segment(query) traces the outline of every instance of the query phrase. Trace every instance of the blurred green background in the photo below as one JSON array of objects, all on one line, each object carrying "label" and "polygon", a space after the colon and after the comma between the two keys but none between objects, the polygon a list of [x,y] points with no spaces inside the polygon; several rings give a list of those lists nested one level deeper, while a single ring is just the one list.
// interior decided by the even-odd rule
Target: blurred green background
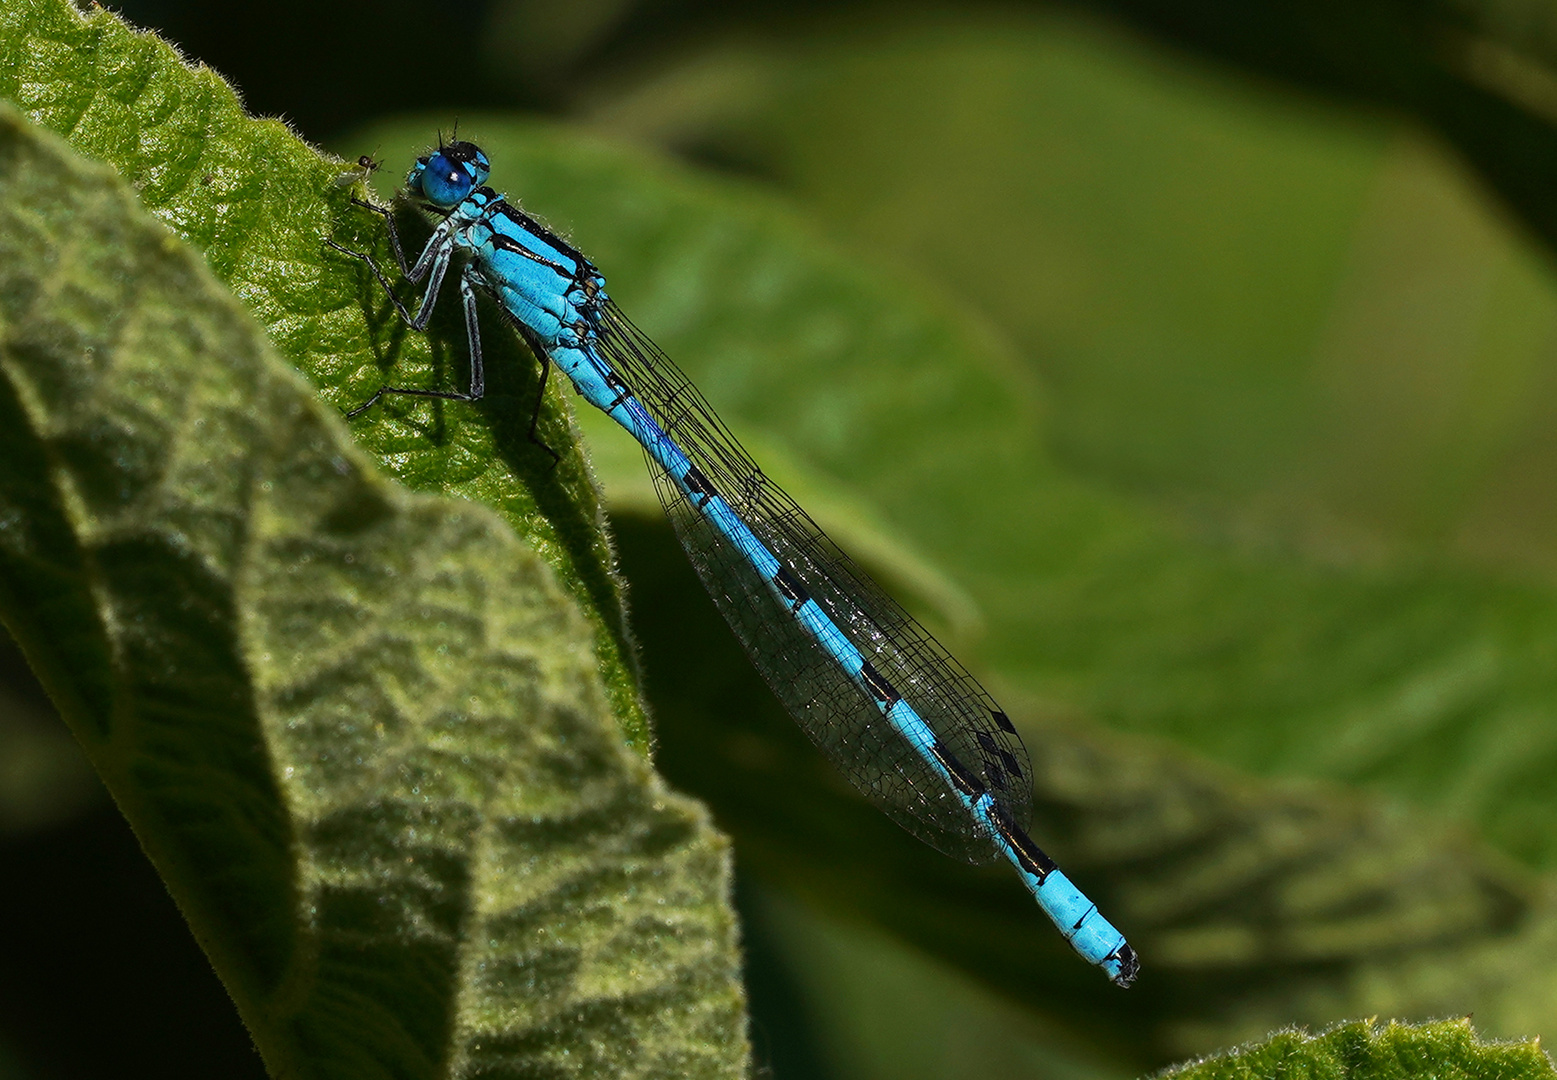
[{"label": "blurred green background", "polygon": [[[563,176],[516,187],[497,151],[523,117],[675,159],[720,190],[785,209],[827,247],[961,328],[944,370],[812,364],[853,328],[801,325],[755,374],[705,342],[677,343],[674,287],[614,276],[609,253],[587,245],[627,310],[687,368],[765,463],[964,657],[1020,720],[1040,778],[1035,832],[1134,941],[1146,969],[1125,995],[1067,955],[1007,874],[961,868],[918,846],[843,790],[768,695],[696,585],[646,488],[637,454],[581,415],[612,508],[666,775],[709,803],[736,843],[757,1060],[776,1077],[1127,1076],[1295,1023],[1467,1013],[1494,1035],[1540,1035],[1557,1028],[1557,326],[1557,9],[1533,0],[1237,4],[1221,0],[946,6],[519,0],[466,3],[455,17],[408,2],[222,5],[145,0],[112,6],[233,79],[256,114],[279,115],[337,154],[382,157],[386,195],[406,166],[406,134],[454,124],[493,150],[495,183],[586,239]],[[0,954],[0,1078],[260,1073],[258,1060],[172,906],[14,654],[0,654],[0,850],[2,918],[39,929]],[[872,439],[829,394],[841,382],[855,399],[881,386]]]}]

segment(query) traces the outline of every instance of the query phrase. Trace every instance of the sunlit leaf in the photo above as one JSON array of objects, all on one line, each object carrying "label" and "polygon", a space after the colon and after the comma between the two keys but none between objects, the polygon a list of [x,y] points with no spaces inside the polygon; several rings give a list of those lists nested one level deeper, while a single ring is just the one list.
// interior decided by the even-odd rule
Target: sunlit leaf
[{"label": "sunlit leaf", "polygon": [[746,1043],[725,845],[696,804],[670,793],[622,739],[597,670],[590,627],[548,564],[486,508],[408,493],[380,476],[194,252],[145,213],[115,174],[82,160],[4,105],[0,121],[0,552],[0,612],[132,825],[218,971],[274,1076],[468,1076],[541,1071],[553,1076],[742,1076]]}]

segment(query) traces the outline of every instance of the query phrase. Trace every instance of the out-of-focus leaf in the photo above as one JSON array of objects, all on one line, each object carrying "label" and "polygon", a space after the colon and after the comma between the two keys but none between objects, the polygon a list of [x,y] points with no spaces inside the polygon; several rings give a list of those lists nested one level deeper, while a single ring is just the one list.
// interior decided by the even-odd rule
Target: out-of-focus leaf
[{"label": "out-of-focus leaf", "polygon": [[[1005,12],[1070,13],[1101,17],[1216,62],[1220,68],[1373,111],[1410,115],[1436,130],[1465,156],[1549,248],[1557,242],[1557,213],[1549,194],[1557,184],[1557,23],[1544,0],[1433,0],[1421,4],[1394,0],[1273,0],[1255,5],[1222,0],[1049,0],[1004,6]],[[658,0],[633,4],[625,17],[617,4],[607,5],[614,32],[593,40],[593,49],[562,52],[573,67],[550,72],[543,89],[551,98],[576,102],[610,91],[623,77],[618,61],[628,56],[637,70],[686,54],[686,42],[723,38],[750,40],[796,30],[837,34],[842,24],[892,26],[903,13],[870,4],[714,3],[709,0]],[[545,22],[495,18],[490,32],[511,44],[521,24],[529,33],[524,54],[544,53]],[[487,72],[501,78],[500,56],[512,64],[513,48],[504,53],[489,45]],[[681,102],[695,112],[707,103],[687,95]],[[1008,129],[1001,141],[1021,142],[1024,132]],[[601,20],[575,19],[564,33],[587,21],[591,33]],[[936,107],[958,109],[964,103],[947,98]]]},{"label": "out-of-focus leaf", "polygon": [[1549,247],[1557,244],[1557,213],[1549,194],[1557,184],[1557,23],[1542,0],[1439,0],[1415,5],[1383,0],[1342,3],[1296,0],[1250,5],[1225,0],[1081,0],[1076,6],[1119,16],[1159,37],[1298,85],[1413,113],[1441,132],[1472,162]]},{"label": "out-of-focus leaf", "polygon": [[0,629],[0,841],[62,823],[102,798],[102,790],[83,754],[54,713],[13,641]]},{"label": "out-of-focus leaf", "polygon": [[51,726],[31,723],[26,709],[4,688],[0,686],[0,835],[40,829],[67,819],[99,798],[101,791],[80,751],[57,721]]},{"label": "out-of-focus leaf", "polygon": [[[1244,768],[1354,782],[1437,809],[1537,867],[1555,865],[1557,828],[1557,668],[1557,594],[1483,569],[1489,545],[1456,566],[1464,533],[1510,536],[1481,493],[1499,476],[1533,548],[1557,463],[1544,432],[1557,417],[1548,355],[1557,302],[1548,274],[1394,134],[1230,87],[1090,27],[1007,15],[955,15],[746,51],[703,53],[606,111],[617,125],[761,162],[845,233],[910,260],[968,306],[1007,328],[1052,384],[1048,412],[1021,434],[1035,446],[1047,438],[1091,485],[1082,489],[1030,451],[1000,448],[1000,405],[962,426],[936,396],[899,390],[894,432],[820,441],[772,395],[731,407],[790,430],[816,467],[846,476],[885,508],[883,516],[971,593],[991,629],[984,655],[1010,686],[1117,726],[1165,734]],[[893,485],[909,455],[936,462],[942,485]],[[833,398],[844,359],[802,376]],[[1138,511],[1110,517],[1126,503],[1100,496],[1105,489],[1137,497]],[[702,120],[688,120],[677,103],[703,101]],[[990,393],[967,380],[968,398]]]},{"label": "out-of-focus leaf", "polygon": [[1468,1019],[1415,1025],[1365,1022],[1344,1024],[1314,1037],[1297,1031],[1282,1032],[1263,1042],[1163,1073],[1175,1080],[1284,1080],[1324,1076],[1348,1080],[1548,1080],[1557,1072],[1537,1041],[1504,1043],[1479,1041]]},{"label": "out-of-focus leaf", "polygon": [[547,565],[485,508],[409,494],[375,474],[344,431],[187,247],[144,213],[118,178],[2,108],[0,122],[0,598],[0,612],[152,857],[229,990],[274,1076],[488,1076],[505,1071],[567,1076],[741,1076],[745,1045],[725,845],[695,803],[671,794],[622,739],[598,676],[590,629]]},{"label": "out-of-focus leaf", "polygon": [[[323,246],[323,237],[373,252],[392,265],[381,218],[348,204],[362,174],[305,146],[279,121],[249,118],[231,88],[209,69],[191,68],[155,36],[133,32],[106,10],[82,16],[65,0],[20,0],[0,8],[0,97],[12,100],[34,121],[65,136],[75,150],[110,165],[134,185],[144,205],[204,254],[209,265],[259,319],[273,343],[340,408],[364,402],[389,376],[453,386],[466,379],[464,327],[451,304],[426,336],[405,330],[362,265]],[[553,395],[544,411],[541,436],[562,458],[560,464],[526,437],[536,395],[536,370],[509,339],[495,337],[487,401],[474,408],[439,402],[407,409],[403,400],[354,420],[352,432],[400,481],[419,490],[477,498],[496,508],[553,568],[593,625],[600,668],[625,735],[646,752],[651,739],[631,667],[631,647],[596,492],[572,443],[565,409]]]},{"label": "out-of-focus leaf", "polygon": [[749,889],[747,934],[753,922],[783,949],[783,958],[805,996],[831,1076],[841,1080],[937,1080],[974,1075],[992,1080],[1024,1080],[1036,1076],[1065,1080],[1129,1080],[1137,1071],[1112,1056],[1119,1049],[991,991],[988,985],[931,958],[867,923],[831,919],[814,907],[794,902],[779,888]]},{"label": "out-of-focus leaf", "polygon": [[1108,987],[1067,951],[1002,867],[962,868],[911,840],[851,793],[776,705],[736,712],[729,704],[755,697],[761,685],[695,587],[666,526],[626,517],[617,523],[662,736],[659,766],[674,780],[703,796],[736,839],[743,863],[815,905],[881,925],[1107,1046],[1148,1065],[1254,1038],[1287,1023],[1324,1025],[1355,1014],[1427,1018],[1474,1011],[1486,1029],[1509,1035],[1545,1030],[1557,1008],[1557,904],[1548,887],[1455,829],[1337,787],[1251,779],[1189,758],[1165,744],[1092,732],[1031,702],[1006,698],[1033,754],[1037,795],[1033,833],[1131,938],[1143,957],[1143,975],[1127,995]]}]

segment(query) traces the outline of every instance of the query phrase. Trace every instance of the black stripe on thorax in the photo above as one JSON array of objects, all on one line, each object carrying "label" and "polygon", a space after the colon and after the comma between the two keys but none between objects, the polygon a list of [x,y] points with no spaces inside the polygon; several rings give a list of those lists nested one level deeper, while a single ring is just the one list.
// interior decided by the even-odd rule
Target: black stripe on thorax
[{"label": "black stripe on thorax", "polygon": [[554,246],[582,267],[590,265],[586,257],[553,232],[512,204],[507,201],[505,197],[489,188],[479,189],[489,194],[492,200],[482,217],[501,215],[532,235]]},{"label": "black stripe on thorax", "polygon": [[555,248],[575,264],[570,268],[531,251],[515,240],[492,227],[493,243],[497,249],[522,255],[550,268],[562,276],[581,286],[586,286],[598,272],[585,256],[553,232],[507,201],[505,197],[490,188],[482,187],[475,194],[485,194],[491,201],[486,205],[477,223],[488,223],[492,217],[503,217],[530,235]]},{"label": "black stripe on thorax", "polygon": [[513,237],[493,229],[490,233],[494,250],[515,254],[532,261],[549,269],[560,277],[569,281],[577,280],[577,271],[531,250]]}]

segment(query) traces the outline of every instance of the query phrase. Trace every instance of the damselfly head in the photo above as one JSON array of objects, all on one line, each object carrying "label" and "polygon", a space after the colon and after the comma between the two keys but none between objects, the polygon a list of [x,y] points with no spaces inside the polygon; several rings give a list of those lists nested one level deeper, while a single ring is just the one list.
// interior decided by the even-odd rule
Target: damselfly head
[{"label": "damselfly head", "polygon": [[490,163],[485,153],[475,144],[470,142],[456,141],[441,150],[443,156],[463,166],[471,178],[473,185],[480,186],[486,181],[490,174]]},{"label": "damselfly head", "polygon": [[453,142],[419,158],[407,175],[406,186],[414,194],[419,194],[438,209],[450,209],[465,199],[472,190],[484,182],[490,174],[490,163],[484,152],[471,142]]}]

